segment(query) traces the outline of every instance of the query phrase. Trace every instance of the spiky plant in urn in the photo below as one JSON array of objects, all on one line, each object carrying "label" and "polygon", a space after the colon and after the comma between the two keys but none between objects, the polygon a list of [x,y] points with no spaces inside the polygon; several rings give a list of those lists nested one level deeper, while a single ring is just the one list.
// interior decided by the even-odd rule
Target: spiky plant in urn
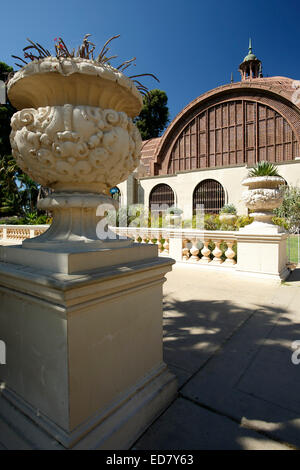
[{"label": "spiky plant in urn", "polygon": [[221,208],[220,212],[219,219],[222,224],[224,224],[233,225],[237,218],[237,214],[236,216],[237,211],[234,205],[232,204],[226,204]]},{"label": "spiky plant in urn", "polygon": [[[150,75],[156,79],[153,74],[144,74],[127,77],[123,72],[134,62],[135,58],[124,62],[116,68],[112,67],[109,62],[117,56],[108,57],[109,43],[118,36],[114,36],[106,42],[98,56],[94,56],[95,45],[88,40],[90,35],[86,35],[77,53],[69,51],[62,38],[58,38],[55,45],[56,55],[52,56],[49,51],[40,45],[29,40],[30,44],[24,48],[24,59],[13,55],[24,64],[20,70],[12,77],[8,84],[8,96],[11,102],[19,111],[14,114],[11,123],[12,131],[10,136],[13,154],[19,166],[35,181],[54,190],[51,195],[39,201],[39,208],[53,211],[53,222],[49,230],[39,237],[25,242],[32,247],[41,243],[49,248],[64,245],[75,248],[85,242],[89,248],[97,248],[107,239],[105,246],[118,244],[129,245],[130,241],[116,239],[115,234],[105,233],[101,241],[95,227],[103,215],[106,202],[111,206],[115,202],[109,195],[110,188],[125,180],[139,164],[141,145],[141,138],[138,130],[131,119],[138,115],[143,103],[142,95],[148,91],[136,78],[141,76]],[[102,203],[102,210],[95,211]]]},{"label": "spiky plant in urn", "polygon": [[273,210],[278,207],[279,207],[283,199],[283,194],[280,188],[280,186],[285,184],[285,179],[278,174],[278,168],[270,162],[261,161],[253,168],[249,171],[248,176],[242,183],[244,186],[248,186],[248,190],[243,193],[242,198],[247,208],[252,211],[251,215],[254,219],[253,223],[239,230],[246,231],[281,231],[281,228],[278,227],[271,221],[274,216]]}]

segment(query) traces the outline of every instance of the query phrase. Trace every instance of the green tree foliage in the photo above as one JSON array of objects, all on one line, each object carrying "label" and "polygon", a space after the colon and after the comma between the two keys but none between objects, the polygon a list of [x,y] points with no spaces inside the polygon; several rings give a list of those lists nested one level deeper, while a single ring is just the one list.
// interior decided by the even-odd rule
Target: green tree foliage
[{"label": "green tree foliage", "polygon": [[[0,106],[0,217],[4,217],[16,215],[23,215],[28,211],[32,211],[35,207],[39,188],[37,184],[30,179],[27,175],[25,175],[17,165],[12,155],[9,137],[11,131],[10,120],[16,110],[8,103]],[[0,62],[0,80],[6,81],[8,74],[14,70],[3,62]]]},{"label": "green tree foliage", "polygon": [[151,138],[159,137],[165,128],[169,121],[169,111],[167,105],[168,99],[166,94],[164,91],[157,89],[152,89],[144,98],[144,104],[140,115],[134,120],[141,134],[143,140],[147,140]]},{"label": "green tree foliage", "polygon": [[278,217],[283,218],[287,221],[288,225],[289,231],[294,232],[298,230],[300,226],[300,187],[294,186],[282,186],[282,191],[284,192],[284,196],[283,201],[280,207],[274,210],[275,215]]},{"label": "green tree foliage", "polygon": [[[9,104],[3,105],[0,104],[0,156],[8,155],[7,156],[11,154],[11,149],[9,140],[10,128],[10,121],[11,117],[15,111],[13,107]],[[12,67],[10,67],[3,62],[0,62],[0,80],[5,82],[9,73],[13,71]]]}]

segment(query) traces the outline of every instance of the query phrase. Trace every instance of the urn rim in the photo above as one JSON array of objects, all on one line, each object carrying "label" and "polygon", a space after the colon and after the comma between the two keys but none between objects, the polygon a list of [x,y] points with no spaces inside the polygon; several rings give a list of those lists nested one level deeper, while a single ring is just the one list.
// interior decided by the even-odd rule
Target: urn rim
[{"label": "urn rim", "polygon": [[242,185],[246,186],[250,186],[253,184],[257,185],[259,183],[270,183],[272,184],[277,183],[278,185],[285,184],[285,181],[283,177],[279,176],[258,176],[256,177],[248,177],[242,181]]},{"label": "urn rim", "polygon": [[[9,80],[7,87],[8,98],[14,107],[19,110],[26,108],[35,108],[47,106],[63,105],[67,103],[75,105],[88,105],[106,108],[110,107],[119,111],[124,111],[130,118],[138,115],[143,105],[142,96],[131,79],[118,70],[108,64],[78,57],[74,58],[59,58],[51,56],[40,59],[36,59],[23,67]],[[110,89],[114,99],[108,97]],[[50,89],[54,90],[51,95]]]}]

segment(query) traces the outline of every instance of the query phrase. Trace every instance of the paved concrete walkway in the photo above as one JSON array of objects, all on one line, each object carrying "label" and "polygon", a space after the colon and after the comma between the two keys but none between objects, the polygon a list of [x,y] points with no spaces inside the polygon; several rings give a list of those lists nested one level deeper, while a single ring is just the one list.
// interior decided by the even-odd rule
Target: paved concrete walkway
[{"label": "paved concrete walkway", "polygon": [[[203,270],[196,266],[177,264],[167,276],[164,291],[164,346],[165,360],[179,379],[179,393],[177,398],[132,447],[137,450],[253,449],[287,449],[300,448],[300,365],[294,365],[290,359],[293,353],[292,342],[300,339],[300,269],[293,272],[287,282],[280,284],[270,281],[240,278],[228,273]],[[39,448],[62,448],[51,440],[29,423],[27,437],[18,435],[14,427],[14,420],[18,419],[16,415],[10,423],[0,420],[0,448],[23,449],[35,447],[31,443],[39,440]],[[1,444],[1,435],[6,436],[5,445]]]},{"label": "paved concrete walkway", "polygon": [[281,284],[260,280],[239,278],[228,274],[204,271],[196,267],[177,264],[167,277],[169,281],[165,284],[164,319],[164,344],[165,360],[179,379],[179,396],[132,447],[138,450],[202,449],[291,449],[300,448],[300,365],[294,365],[290,359],[293,353],[292,342],[300,339],[300,269],[293,272],[285,283]]}]

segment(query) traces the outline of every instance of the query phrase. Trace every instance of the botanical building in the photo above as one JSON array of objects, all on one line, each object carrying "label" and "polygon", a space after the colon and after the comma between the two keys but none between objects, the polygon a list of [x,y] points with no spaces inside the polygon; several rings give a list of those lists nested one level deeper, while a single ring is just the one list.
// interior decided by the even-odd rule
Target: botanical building
[{"label": "botanical building", "polygon": [[248,168],[263,160],[274,162],[279,167],[279,171],[288,184],[295,185],[300,184],[300,82],[286,77],[262,77],[261,61],[252,53],[251,41],[248,54],[240,65],[241,81],[225,85],[209,91],[198,97],[182,110],[171,123],[162,137],[143,142],[141,165],[128,181],[119,185],[122,203],[127,204],[136,202],[143,203],[147,206],[152,203],[165,203],[183,208],[186,216],[190,217],[197,203],[203,203],[207,212],[218,212],[225,203],[233,203],[241,214],[248,212],[241,200],[243,188],[241,181],[247,174]]}]

